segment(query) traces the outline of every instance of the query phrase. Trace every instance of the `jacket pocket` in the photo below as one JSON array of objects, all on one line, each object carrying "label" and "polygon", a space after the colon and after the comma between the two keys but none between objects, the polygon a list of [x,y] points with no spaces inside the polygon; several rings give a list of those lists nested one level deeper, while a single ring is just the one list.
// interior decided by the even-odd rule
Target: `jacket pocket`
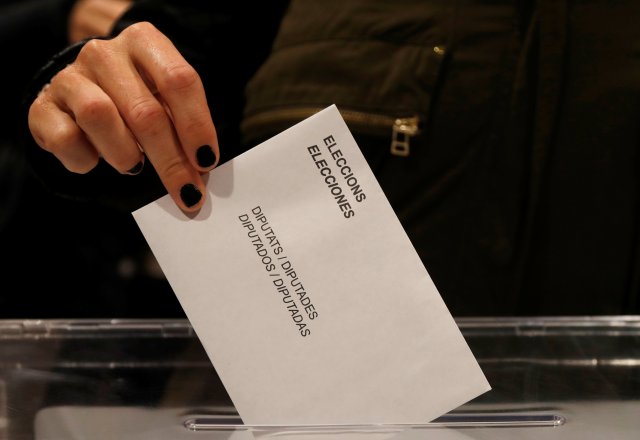
[{"label": "jacket pocket", "polygon": [[380,41],[359,41],[345,42],[326,41],[300,46],[289,47],[273,53],[246,88],[247,103],[241,128],[244,145],[251,146],[274,135],[326,107],[335,103],[356,139],[366,137],[368,141],[375,140],[376,148],[383,149],[375,155],[385,154],[400,157],[410,157],[414,153],[413,144],[423,146],[429,130],[430,118],[447,53],[444,46],[399,45]]},{"label": "jacket pocket", "polygon": [[[390,116],[392,115],[339,108],[341,115],[351,130],[356,133],[389,138],[389,153],[398,156],[409,156],[411,140],[420,134],[423,121],[419,114]],[[243,132],[250,133],[255,137],[261,138],[269,136],[274,130],[283,129],[320,111],[323,107],[294,107],[271,110],[255,114],[245,119],[242,125]]]}]

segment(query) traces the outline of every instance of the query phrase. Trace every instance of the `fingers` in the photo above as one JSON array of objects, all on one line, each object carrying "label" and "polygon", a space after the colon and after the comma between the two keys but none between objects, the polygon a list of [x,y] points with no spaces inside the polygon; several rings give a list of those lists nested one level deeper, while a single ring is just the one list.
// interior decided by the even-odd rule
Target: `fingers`
[{"label": "fingers", "polygon": [[[168,38],[148,23],[141,23],[139,27],[132,27],[125,30],[130,37],[127,41],[134,64],[144,72],[168,107],[178,137],[187,157],[195,168],[203,172],[211,169],[217,164],[219,156],[219,148],[215,129],[207,103],[203,85],[197,72],[187,63]],[[155,50],[148,50],[151,44]]]},{"label": "fingers", "polygon": [[108,42],[94,41],[81,52],[78,59],[81,65],[91,66],[91,70],[86,71],[107,95],[111,98],[118,113],[122,118],[156,170],[165,187],[183,210],[190,211],[200,209],[204,188],[204,184],[197,170],[192,166],[176,134],[173,123],[163,105],[152,93],[129,58],[120,56],[120,52],[105,48]]},{"label": "fingers", "polygon": [[50,152],[70,171],[83,174],[88,172],[96,166],[99,159],[99,155],[72,118],[66,113],[62,111],[43,93],[31,105],[28,116],[29,128],[39,146],[45,150]]},{"label": "fingers", "polygon": [[97,85],[82,75],[76,72],[73,67],[68,67],[59,73],[53,81],[50,94],[53,101],[59,107],[66,108],[74,115],[77,126],[85,133],[86,137],[104,159],[115,169],[124,174],[136,174],[141,171],[144,163],[144,157],[138,146],[136,140],[123,121],[112,99]]},{"label": "fingers", "polygon": [[133,174],[141,170],[145,155],[177,204],[185,211],[197,211],[204,201],[204,184],[199,173],[208,171],[218,163],[219,150],[215,128],[211,119],[202,82],[197,74],[166,37],[148,23],[139,23],[129,27],[113,40],[92,40],[83,47],[75,61],[56,75],[49,86],[33,104],[29,116],[30,127],[39,145],[54,154],[71,171],[86,172],[95,166],[100,156],[119,172]]}]

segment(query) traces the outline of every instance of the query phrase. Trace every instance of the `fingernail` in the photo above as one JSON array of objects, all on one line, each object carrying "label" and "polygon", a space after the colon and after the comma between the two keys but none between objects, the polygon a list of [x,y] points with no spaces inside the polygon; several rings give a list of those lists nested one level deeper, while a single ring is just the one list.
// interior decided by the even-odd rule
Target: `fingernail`
[{"label": "fingernail", "polygon": [[183,186],[180,191],[180,196],[182,200],[187,207],[191,207],[197,204],[202,198],[202,194],[198,188],[193,184],[190,183]]},{"label": "fingernail", "polygon": [[208,145],[203,145],[198,148],[196,152],[196,156],[197,162],[200,167],[207,168],[215,164],[217,157],[213,149]]},{"label": "fingernail", "polygon": [[127,174],[131,175],[135,175],[139,174],[142,170],[144,166],[144,162],[143,161],[139,161],[134,167],[127,171]]}]

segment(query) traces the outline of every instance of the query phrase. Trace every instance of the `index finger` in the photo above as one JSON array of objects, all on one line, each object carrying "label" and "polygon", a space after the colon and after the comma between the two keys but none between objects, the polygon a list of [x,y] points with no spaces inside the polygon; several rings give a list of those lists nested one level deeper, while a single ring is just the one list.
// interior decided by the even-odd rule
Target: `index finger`
[{"label": "index finger", "polygon": [[[210,170],[217,164],[219,156],[219,148],[215,129],[207,102],[204,88],[201,79],[195,70],[183,57],[169,39],[152,25],[144,23],[132,28],[128,32],[144,34],[144,38],[135,36],[127,39],[131,57],[137,68],[143,70],[147,77],[152,82],[161,98],[167,106],[180,142],[187,157],[195,168],[203,172]],[[153,44],[155,50],[149,50],[149,42]]]}]

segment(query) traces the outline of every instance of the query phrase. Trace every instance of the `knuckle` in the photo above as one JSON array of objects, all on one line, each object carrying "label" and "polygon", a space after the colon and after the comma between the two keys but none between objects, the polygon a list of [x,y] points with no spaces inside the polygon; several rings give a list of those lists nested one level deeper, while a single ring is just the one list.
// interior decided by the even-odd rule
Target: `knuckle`
[{"label": "knuckle", "polygon": [[47,136],[42,139],[44,144],[42,146],[45,150],[55,154],[59,153],[78,145],[81,141],[81,132],[76,126],[63,126],[55,129]]},{"label": "knuckle", "polygon": [[28,119],[30,123],[36,122],[40,115],[44,113],[47,106],[47,99],[44,91],[37,96],[31,104],[29,108],[28,115]]},{"label": "knuckle", "polygon": [[200,80],[199,76],[193,67],[186,63],[181,63],[177,64],[171,65],[165,68],[158,86],[160,90],[182,90],[190,88],[197,84]]},{"label": "knuckle", "polygon": [[54,75],[50,82],[50,86],[55,88],[60,86],[61,84],[65,84],[71,80],[72,72],[70,66],[67,66],[61,70]]},{"label": "knuckle", "polygon": [[66,98],[70,92],[77,89],[81,75],[74,64],[70,64],[55,74],[51,79],[49,85],[44,88],[41,94],[49,95],[53,97],[57,95]]},{"label": "knuckle", "polygon": [[139,129],[144,129],[154,125],[162,120],[166,117],[164,109],[158,101],[150,97],[145,97],[133,101],[128,112],[129,120],[131,124]]},{"label": "knuckle", "polygon": [[97,39],[93,39],[84,44],[79,53],[77,59],[82,62],[82,61],[86,61],[91,64],[97,60],[104,59],[107,54],[108,41]]},{"label": "knuckle", "polygon": [[121,35],[126,38],[146,38],[153,33],[158,32],[155,26],[149,22],[145,21],[141,21],[133,24],[129,26],[122,31]]},{"label": "knuckle", "polygon": [[93,126],[104,123],[112,118],[113,114],[113,108],[111,103],[108,99],[94,98],[84,99],[79,105],[75,115],[77,123],[81,126]]}]

